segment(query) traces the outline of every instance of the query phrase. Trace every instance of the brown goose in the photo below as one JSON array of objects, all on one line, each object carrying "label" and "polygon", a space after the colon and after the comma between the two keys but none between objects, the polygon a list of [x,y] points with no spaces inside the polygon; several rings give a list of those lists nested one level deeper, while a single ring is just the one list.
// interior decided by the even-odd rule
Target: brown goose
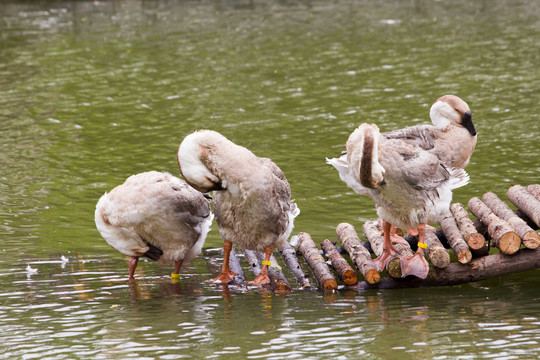
[{"label": "brown goose", "polygon": [[177,156],[180,170],[186,181],[195,188],[203,192],[213,191],[214,209],[221,236],[224,240],[224,260],[221,274],[212,281],[226,283],[231,281],[234,274],[229,267],[229,255],[233,242],[242,248],[265,252],[265,259],[260,273],[253,282],[256,286],[270,282],[267,274],[273,249],[287,240],[293,228],[293,221],[300,211],[290,198],[291,194],[290,187],[282,171],[270,159],[257,157],[249,150],[232,142],[219,133],[209,130],[201,130],[187,136],[180,145]]},{"label": "brown goose", "polygon": [[209,201],[203,194],[189,186],[186,182],[165,172],[150,171],[131,176],[126,181],[101,197],[97,204],[95,212],[95,221],[97,228],[108,244],[123,254],[131,257],[129,265],[129,278],[133,279],[139,256],[145,256],[160,263],[175,265],[171,278],[178,279],[181,266],[199,254],[211,225],[213,216],[210,210]]},{"label": "brown goose", "polygon": [[350,136],[346,145],[346,155],[326,161],[337,169],[342,180],[357,193],[372,198],[375,203],[378,215],[383,220],[384,250],[380,257],[374,260],[380,271],[384,268],[395,254],[390,238],[391,226],[406,228],[417,228],[419,235],[419,245],[417,253],[409,259],[401,259],[403,276],[414,275],[424,279],[427,275],[429,267],[424,257],[426,223],[438,221],[448,211],[452,196],[452,190],[467,184],[469,180],[468,174],[462,169],[449,166],[432,151],[435,147],[427,149],[415,138],[409,141],[403,136],[387,136],[381,133],[375,124],[361,124]]}]

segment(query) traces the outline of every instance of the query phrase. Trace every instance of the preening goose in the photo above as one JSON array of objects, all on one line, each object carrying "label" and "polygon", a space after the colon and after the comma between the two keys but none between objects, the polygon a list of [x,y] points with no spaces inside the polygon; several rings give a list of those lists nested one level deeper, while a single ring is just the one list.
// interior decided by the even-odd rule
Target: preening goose
[{"label": "preening goose", "polygon": [[299,211],[291,199],[290,187],[282,171],[269,158],[259,158],[247,149],[232,142],[217,132],[209,130],[201,130],[185,137],[180,146],[177,155],[180,171],[187,182],[195,188],[203,192],[213,191],[214,211],[224,243],[224,260],[221,274],[212,281],[216,282],[229,283],[235,273],[229,269],[229,255],[233,242],[242,248],[265,252],[265,259],[260,273],[253,282],[256,285],[261,285],[269,282],[268,269],[273,248],[280,245],[287,240],[293,228],[293,222]]},{"label": "preening goose", "polygon": [[425,237],[425,227],[427,223],[437,221],[448,211],[452,196],[452,190],[468,183],[469,179],[468,174],[462,169],[449,166],[433,151],[436,147],[427,150],[416,138],[410,140],[402,136],[386,136],[380,133],[378,127],[373,124],[361,124],[350,136],[346,145],[346,154],[340,157],[326,160],[337,169],[342,180],[357,193],[372,198],[375,203],[378,215],[383,221],[384,249],[382,254],[374,260],[379,270],[385,268],[391,258],[395,256],[390,237],[391,225],[406,228],[417,228],[419,235],[419,245],[417,253],[409,259],[401,259],[403,276],[414,275],[424,279],[427,275],[429,267],[424,257]]},{"label": "preening goose", "polygon": [[188,262],[200,253],[213,218],[207,198],[184,181],[165,172],[150,171],[131,176],[123,183],[101,197],[97,204],[95,212],[95,221],[97,228],[108,244],[123,254],[131,257],[129,265],[129,278],[133,279],[139,256],[145,256],[160,263],[175,265],[174,272],[170,275],[174,279],[178,279],[181,266],[184,262]]}]

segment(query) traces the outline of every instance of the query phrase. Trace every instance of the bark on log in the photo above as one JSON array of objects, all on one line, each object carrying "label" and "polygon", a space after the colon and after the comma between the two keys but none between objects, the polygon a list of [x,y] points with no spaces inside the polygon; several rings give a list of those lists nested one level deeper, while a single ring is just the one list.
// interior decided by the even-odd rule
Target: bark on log
[{"label": "bark on log", "polygon": [[[240,286],[245,286],[245,283],[246,279],[242,269],[238,254],[238,253],[233,245],[230,253],[229,262],[229,266],[232,271],[238,274],[233,277],[233,279],[232,284]],[[223,252],[223,248],[221,251]]]},{"label": "bark on log", "polygon": [[[364,234],[370,243],[373,250],[376,256],[380,256],[382,254],[384,241],[383,232],[378,225],[378,221],[366,221],[363,226],[363,230]],[[393,277],[401,278],[401,266],[399,258],[394,258],[389,263],[387,269],[388,274]],[[393,242],[393,245],[399,256],[407,258],[411,257],[413,254],[409,245],[405,242],[401,243]]]},{"label": "bark on log", "polygon": [[361,290],[370,289],[391,289],[421,287],[434,286],[449,286],[479,281],[494,277],[501,276],[524,271],[532,270],[540,267],[540,249],[523,249],[513,256],[507,256],[503,254],[496,254],[474,259],[468,264],[462,264],[458,262],[452,263],[444,269],[436,269],[433,276],[429,276],[424,280],[413,277],[409,277],[402,279],[395,279],[388,277],[382,280],[377,284],[370,284],[364,281],[360,282],[356,286],[347,287],[347,289]]},{"label": "bark on log", "polygon": [[364,247],[355,230],[351,224],[341,223],[336,228],[337,237],[355,265],[369,283],[374,284],[380,280],[380,276],[378,272],[374,267],[371,261],[371,255],[368,250]]},{"label": "bark on log", "polygon": [[540,236],[510,209],[508,205],[497,197],[497,195],[492,192],[487,192],[482,197],[482,201],[500,218],[508,223],[522,240],[524,246],[531,249],[536,249],[540,244]]},{"label": "bark on log", "polygon": [[321,244],[321,248],[322,248],[326,256],[331,262],[332,266],[335,270],[342,281],[347,285],[352,285],[357,284],[358,280],[356,272],[349,264],[346,259],[341,256],[335,246],[326,238]]},{"label": "bark on log", "polygon": [[536,199],[540,201],[540,184],[532,184],[527,186],[527,191],[533,195]]},{"label": "bark on log", "polygon": [[450,263],[450,257],[448,252],[441,243],[433,231],[428,230],[425,234],[425,242],[427,246],[426,253],[427,256],[430,260],[433,265],[438,268],[443,268],[447,267]]},{"label": "bark on log", "polygon": [[[292,290],[286,278],[283,273],[278,267],[278,262],[272,254],[271,261],[273,265],[268,267],[268,275],[270,279],[270,283],[263,285],[263,287],[275,293],[288,293]],[[265,258],[263,253],[245,249],[243,251],[247,262],[249,263],[250,267],[255,275],[256,276],[260,273],[261,269],[260,263]],[[274,266],[275,263],[277,266]]]},{"label": "bark on log", "polygon": [[443,233],[445,237],[460,263],[465,264],[472,260],[472,254],[462,234],[459,229],[453,216],[449,216],[445,217],[439,221],[440,226]]},{"label": "bark on log", "polygon": [[517,234],[513,230],[509,224],[502,220],[493,213],[488,206],[479,199],[474,197],[469,200],[468,205],[469,210],[485,224],[492,239],[492,243],[505,254],[510,255],[515,253],[518,251],[521,244],[521,240]]},{"label": "bark on log", "polygon": [[467,212],[461,203],[454,203],[449,207],[454,217],[458,227],[464,237],[466,242],[471,250],[479,250],[483,248],[487,248],[485,238],[476,228],[473,222],[469,217]]},{"label": "bark on log", "polygon": [[337,283],[326,263],[312,239],[310,235],[304,232],[299,233],[298,248],[315,275],[316,278],[322,288],[327,291],[332,291],[337,289]]},{"label": "bark on log", "polygon": [[296,251],[293,246],[289,243],[285,241],[284,246],[278,249],[283,259],[285,264],[289,269],[296,279],[298,283],[302,289],[307,290],[312,288],[311,282],[310,282],[308,277],[302,269],[300,264],[296,255]]},{"label": "bark on log", "polygon": [[533,195],[520,185],[513,185],[507,192],[507,196],[510,201],[517,207],[525,213],[536,225],[540,226],[540,201]]}]

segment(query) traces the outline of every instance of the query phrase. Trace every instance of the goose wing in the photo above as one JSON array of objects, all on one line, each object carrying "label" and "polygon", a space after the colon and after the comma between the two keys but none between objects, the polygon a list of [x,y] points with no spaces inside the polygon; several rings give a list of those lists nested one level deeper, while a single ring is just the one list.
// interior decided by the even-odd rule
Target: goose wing
[{"label": "goose wing", "polygon": [[383,138],[390,140],[400,140],[408,143],[413,146],[417,146],[424,150],[430,150],[434,148],[438,130],[434,127],[430,125],[417,125],[383,133],[381,134]]}]

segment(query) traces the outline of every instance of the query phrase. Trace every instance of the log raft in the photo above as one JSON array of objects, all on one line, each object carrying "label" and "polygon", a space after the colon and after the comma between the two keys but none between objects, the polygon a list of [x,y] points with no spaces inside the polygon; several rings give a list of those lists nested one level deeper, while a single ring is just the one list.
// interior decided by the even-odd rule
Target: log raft
[{"label": "log raft", "polygon": [[[366,280],[353,285],[356,272],[328,239],[323,242],[322,247],[338,273],[346,284],[345,288],[358,290],[431,286],[447,286],[483,280],[492,277],[540,268],[540,251],[538,231],[540,219],[540,185],[531,185],[526,188],[517,185],[508,189],[507,198],[519,209],[513,210],[494,194],[489,192],[483,195],[482,200],[473,197],[466,206],[479,220],[472,221],[462,204],[452,204],[450,208],[452,216],[448,216],[440,220],[440,229],[426,231],[427,256],[435,267],[431,267],[427,278],[422,280],[414,277],[401,278],[400,261],[396,259],[389,264],[388,277],[381,279],[379,273],[374,269],[369,248],[377,255],[381,254],[383,241],[382,231],[377,221],[366,221],[363,226],[363,235],[371,242],[364,245],[352,225],[345,223],[339,224],[336,228],[336,234],[344,249],[349,255],[352,264],[356,266]],[[298,252],[288,243],[279,250],[286,264],[303,288],[310,288],[308,276],[303,272],[297,254],[302,254],[305,262],[312,271],[323,290],[337,290],[337,283],[315,243],[307,233],[299,233]],[[268,273],[272,283],[263,287],[275,292],[290,292],[290,286],[284,273],[275,266],[271,266]],[[398,241],[400,236],[392,235],[393,245],[403,257],[413,256],[412,249],[416,248],[417,238],[407,235],[408,241]],[[262,254],[244,250],[244,256],[256,276],[259,272]],[[233,279],[239,284],[243,284],[243,272],[234,248],[231,257],[231,269],[240,274]],[[481,251],[488,251],[487,240],[501,250],[500,254],[488,255],[475,258]],[[448,250],[443,245],[454,250],[458,261],[451,264]],[[283,291],[277,286],[279,277],[289,287]],[[277,261],[272,254],[271,262],[277,265]],[[520,248],[522,239],[524,248]],[[467,248],[473,256],[472,260]],[[440,254],[433,258],[434,253]]]}]

